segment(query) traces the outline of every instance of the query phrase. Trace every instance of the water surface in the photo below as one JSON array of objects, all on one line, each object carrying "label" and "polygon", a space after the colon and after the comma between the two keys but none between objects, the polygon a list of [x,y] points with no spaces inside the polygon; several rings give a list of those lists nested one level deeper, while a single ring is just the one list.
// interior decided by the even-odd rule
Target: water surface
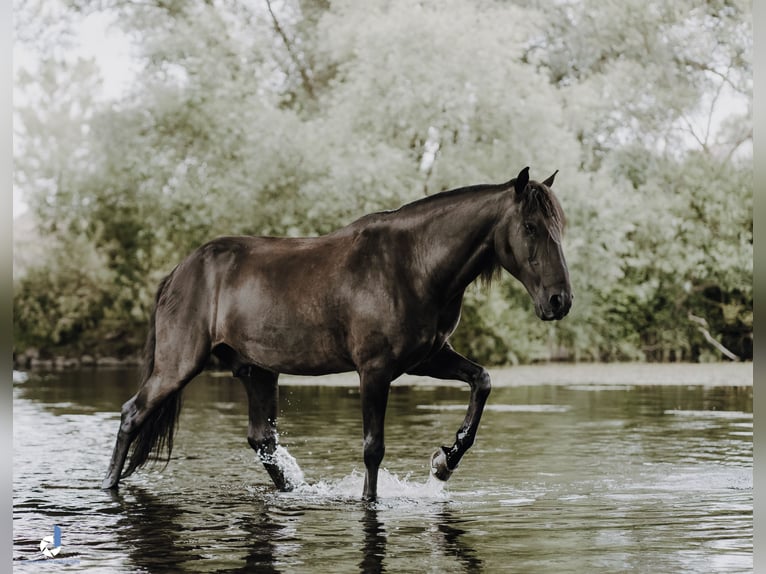
[{"label": "water surface", "polygon": [[[361,418],[357,388],[327,380],[282,386],[281,439],[300,464],[307,483],[291,494],[276,493],[246,441],[247,419],[244,388],[230,378],[204,374],[187,387],[173,459],[167,467],[136,473],[115,494],[99,490],[119,423],[119,407],[135,388],[134,371],[83,371],[34,375],[14,386],[14,569],[21,572],[63,568],[104,572],[590,572],[752,572],[752,386],[561,384],[495,387],[474,446],[446,486],[428,477],[428,458],[436,446],[450,443],[464,415],[468,391],[458,383],[396,382],[392,389],[386,423],[387,450],[377,504],[362,504]],[[56,525],[61,529],[61,551],[42,565],[41,539],[52,534]]]}]

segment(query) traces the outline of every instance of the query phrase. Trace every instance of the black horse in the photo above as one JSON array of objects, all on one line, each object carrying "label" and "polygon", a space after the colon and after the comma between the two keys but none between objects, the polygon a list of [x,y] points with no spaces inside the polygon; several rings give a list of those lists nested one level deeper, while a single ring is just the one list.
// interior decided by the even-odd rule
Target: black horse
[{"label": "black horse", "polygon": [[566,219],[551,189],[556,172],[542,183],[530,181],[527,167],[512,181],[498,185],[481,185],[444,192],[408,204],[397,210],[368,215],[330,234],[316,238],[222,237],[203,245],[177,266],[159,285],[151,323],[140,390],[123,405],[120,428],[103,488],[111,488],[165,449],[169,460],[183,387],[202,370],[212,353],[228,366],[246,388],[249,404],[249,440],[279,490],[290,490],[295,486],[285,472],[276,429],[279,373],[314,375],[353,371],[359,372],[364,434],[363,450],[366,473],[363,498],[375,500],[378,470],[384,455],[384,418],[391,381],[405,373],[465,381],[472,388],[467,413],[452,446],[438,448],[431,460],[432,473],[446,481],[474,440],[491,385],[486,369],[458,354],[447,341],[458,324],[465,288],[480,276],[490,279],[502,267],[524,284],[534,303],[537,316],[543,320],[561,320],[569,311],[573,294],[560,240]]}]

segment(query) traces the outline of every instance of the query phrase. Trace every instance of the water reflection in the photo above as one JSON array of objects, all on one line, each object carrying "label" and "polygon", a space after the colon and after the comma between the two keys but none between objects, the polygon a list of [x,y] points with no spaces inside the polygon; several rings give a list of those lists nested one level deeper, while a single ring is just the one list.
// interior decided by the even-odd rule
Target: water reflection
[{"label": "water reflection", "polygon": [[[442,560],[448,565],[446,571],[470,573],[483,572],[483,563],[476,550],[466,538],[468,530],[463,526],[467,521],[458,517],[448,508],[444,507],[432,515],[425,515],[421,526],[406,534],[425,541],[421,552],[429,557],[432,571],[445,571],[434,568],[434,564]],[[385,516],[389,511],[381,511],[373,505],[365,508],[361,519],[364,542],[362,549],[363,556],[358,569],[364,574],[401,571],[401,566],[387,568],[386,552],[389,536],[397,537],[388,533],[384,522]],[[388,516],[393,524],[402,518],[394,513]]]},{"label": "water reflection", "polygon": [[464,572],[469,573],[479,572],[483,571],[483,563],[476,550],[473,546],[469,544],[466,538],[467,530],[463,525],[468,521],[456,517],[452,512],[445,510],[438,515],[436,521],[439,532],[443,535],[445,556],[451,556],[457,559],[462,566]]},{"label": "water reflection", "polygon": [[385,572],[383,565],[386,549],[386,533],[384,525],[379,519],[378,512],[374,507],[370,505],[365,508],[362,520],[362,529],[364,534],[363,557],[359,565],[360,572],[367,574],[374,574]]},{"label": "water reflection", "polygon": [[14,561],[37,559],[39,539],[57,524],[64,528],[64,556],[80,559],[82,568],[114,572],[424,572],[503,572],[511,562],[517,571],[556,572],[613,572],[628,568],[643,571],[734,572],[752,570],[752,387],[540,386],[496,389],[477,440],[444,492],[428,483],[428,453],[453,435],[462,418],[468,394],[463,387],[394,387],[387,420],[387,454],[381,479],[383,498],[375,505],[361,503],[361,425],[357,390],[343,387],[285,387],[280,423],[284,441],[301,465],[310,484],[295,494],[276,493],[243,437],[248,427],[244,392],[239,382],[203,376],[188,388],[173,460],[167,468],[136,473],[114,495],[98,489],[116,430],[119,406],[132,391],[136,380],[122,372],[112,381],[104,374],[32,376],[14,386]]},{"label": "water reflection", "polygon": [[262,501],[254,500],[251,512],[238,516],[234,525],[243,533],[243,544],[245,551],[244,562],[240,565],[222,569],[218,572],[235,574],[256,572],[266,574],[279,573],[280,571],[276,566],[277,549],[275,541],[279,539],[285,527],[277,523],[269,512],[266,506]]},{"label": "water reflection", "polygon": [[136,568],[154,572],[162,569],[177,568],[183,563],[203,558],[198,548],[190,542],[185,525],[185,512],[170,498],[162,499],[140,486],[131,486],[118,492],[108,493],[121,509],[121,516],[117,523],[115,531],[121,547],[127,549],[129,558]]}]

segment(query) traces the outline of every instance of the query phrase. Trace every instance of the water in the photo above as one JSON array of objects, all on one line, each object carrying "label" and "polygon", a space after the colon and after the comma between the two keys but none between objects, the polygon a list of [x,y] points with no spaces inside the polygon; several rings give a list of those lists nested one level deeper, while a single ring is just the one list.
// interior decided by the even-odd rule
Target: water
[{"label": "water", "polygon": [[[380,500],[372,506],[362,503],[361,417],[357,389],[328,380],[282,387],[281,437],[302,470],[304,480],[294,493],[276,493],[246,440],[247,420],[244,390],[237,381],[206,374],[188,386],[173,458],[167,468],[142,471],[125,481],[117,494],[99,490],[119,422],[118,408],[135,387],[135,373],[128,371],[85,371],[32,376],[14,385],[14,569],[22,573],[63,569],[105,572],[552,572],[749,572],[753,570],[752,386],[563,384],[495,387],[476,442],[447,485],[428,477],[429,457],[435,448],[452,440],[462,418],[469,394],[459,383],[394,384],[386,421],[387,451],[379,487]],[[39,542],[54,532],[60,526],[61,551],[44,565]]]}]

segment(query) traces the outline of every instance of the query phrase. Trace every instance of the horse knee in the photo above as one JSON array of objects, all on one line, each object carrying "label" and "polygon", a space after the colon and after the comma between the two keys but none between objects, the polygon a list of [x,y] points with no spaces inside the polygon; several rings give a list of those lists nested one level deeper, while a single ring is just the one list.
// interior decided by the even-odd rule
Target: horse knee
[{"label": "horse knee", "polygon": [[364,444],[364,462],[366,467],[378,467],[383,459],[385,454],[385,446],[382,439],[378,438],[366,437]]},{"label": "horse knee", "polygon": [[478,398],[486,400],[490,394],[491,390],[491,379],[487,369],[482,368],[474,380],[472,385]]}]

